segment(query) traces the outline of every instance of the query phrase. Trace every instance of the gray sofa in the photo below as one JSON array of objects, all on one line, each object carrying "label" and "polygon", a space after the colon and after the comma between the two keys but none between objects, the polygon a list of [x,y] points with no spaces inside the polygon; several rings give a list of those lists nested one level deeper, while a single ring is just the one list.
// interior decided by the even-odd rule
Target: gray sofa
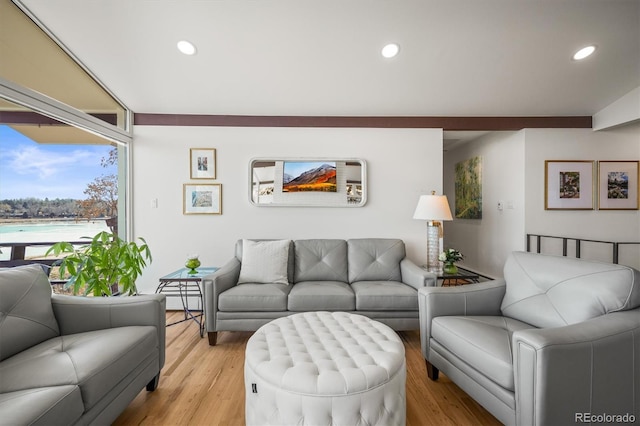
[{"label": "gray sofa", "polygon": [[[404,241],[397,239],[309,239],[269,241],[241,240],[236,243],[235,257],[213,274],[203,278],[205,318],[210,345],[216,345],[217,331],[254,331],[273,319],[299,312],[312,311],[341,311],[358,313],[380,321],[397,330],[419,329],[417,289],[436,285],[436,277],[406,258]],[[253,246],[263,244],[279,244],[270,251],[254,251]],[[274,278],[267,271],[275,265],[282,265],[282,272]],[[243,250],[243,245],[249,244],[253,251]],[[250,269],[249,263],[255,263]]]},{"label": "gray sofa", "polygon": [[0,270],[0,425],[60,425],[111,424],[146,385],[148,391],[155,390],[165,358],[165,295],[99,298],[53,295],[48,279],[39,265],[29,265]]},{"label": "gray sofa", "polygon": [[565,425],[587,423],[633,423],[640,420],[640,272],[626,266],[531,253],[513,252],[504,266],[504,279],[454,288],[427,288],[419,290],[421,342],[429,377],[437,381],[439,369],[503,423],[521,425]]}]

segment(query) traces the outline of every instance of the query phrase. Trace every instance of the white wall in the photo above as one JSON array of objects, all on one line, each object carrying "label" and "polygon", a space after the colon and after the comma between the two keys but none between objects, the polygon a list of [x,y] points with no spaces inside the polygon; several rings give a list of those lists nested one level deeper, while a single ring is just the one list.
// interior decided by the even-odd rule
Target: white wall
[{"label": "white wall", "polygon": [[[405,241],[409,257],[422,264],[426,255],[426,233],[425,224],[412,218],[419,195],[442,190],[442,131],[438,129],[350,129],[177,127],[136,126],[134,131],[133,158],[133,234],[147,239],[154,258],[152,265],[145,269],[138,284],[142,292],[154,292],[159,277],[183,266],[187,254],[198,253],[204,265],[220,266],[233,256],[235,240],[243,238],[340,238],[379,237],[400,238]],[[366,160],[368,172],[368,203],[360,208],[290,207],[257,207],[249,203],[249,163],[253,157],[289,157],[360,158]],[[214,182],[222,184],[222,215],[182,215],[182,185],[189,182],[189,148],[208,148],[217,149],[217,178]],[[158,208],[151,207],[153,199],[158,199]]]},{"label": "white wall", "polygon": [[[525,203],[524,192],[524,132],[520,132],[494,132],[470,142],[444,154],[444,191],[448,198],[453,213],[455,216],[455,165],[459,162],[478,156],[482,157],[483,212],[482,219],[456,219],[452,222],[444,222],[444,244],[446,248],[452,247],[461,251],[464,256],[463,266],[486,275],[494,277],[501,276],[505,258],[512,251],[525,249],[524,216]],[[498,201],[503,202],[504,210],[498,210]]]},{"label": "white wall", "polygon": [[[544,210],[544,160],[640,160],[640,122],[604,131],[595,132],[589,129],[527,129],[514,133],[492,133],[446,153],[444,157],[444,189],[454,210],[454,168],[456,163],[478,155],[483,157],[483,220],[456,220],[445,223],[445,246],[458,248],[465,255],[464,266],[495,278],[501,276],[504,262],[510,251],[526,249],[526,233],[620,242],[627,241],[640,242],[640,211],[604,210],[572,211]],[[611,247],[584,243],[580,257],[611,262]],[[640,246],[624,246],[620,251],[619,263],[640,268]],[[562,254],[561,241],[548,240],[543,246],[543,252]],[[497,211],[498,200],[504,201],[504,210]],[[568,249],[571,256],[575,254],[575,246],[570,243]],[[512,200],[514,209],[508,208]]]},{"label": "white wall", "polygon": [[[596,132],[587,129],[525,129],[525,138],[526,142],[524,167],[526,171],[525,194],[526,212],[525,225],[528,233],[563,236],[611,241],[640,241],[640,210],[544,210],[544,165],[546,160],[640,160],[640,123]],[[628,246],[620,250],[620,263],[640,268],[640,247]],[[595,246],[586,245],[581,256],[611,262],[611,251],[603,245],[604,253]],[[596,168],[594,178],[598,177]],[[575,249],[570,247],[570,254]]]}]

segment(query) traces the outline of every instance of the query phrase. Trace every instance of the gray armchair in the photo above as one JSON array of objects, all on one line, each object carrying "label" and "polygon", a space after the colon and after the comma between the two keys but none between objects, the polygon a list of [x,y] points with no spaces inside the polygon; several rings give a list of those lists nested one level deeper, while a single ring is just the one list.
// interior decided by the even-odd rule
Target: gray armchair
[{"label": "gray armchair", "polygon": [[112,423],[145,386],[148,391],[155,391],[165,360],[165,342],[166,302],[165,295],[159,294],[130,297],[80,297],[52,295],[50,283],[39,265],[29,265],[6,269],[0,268],[0,425],[76,425]]},{"label": "gray armchair", "polygon": [[452,288],[428,287],[419,289],[419,305],[422,351],[426,361],[428,377],[436,381],[440,370],[503,423],[522,425],[563,425],[594,422],[640,422],[640,271],[624,266],[562,257],[520,252],[513,252],[504,267],[504,279]]}]

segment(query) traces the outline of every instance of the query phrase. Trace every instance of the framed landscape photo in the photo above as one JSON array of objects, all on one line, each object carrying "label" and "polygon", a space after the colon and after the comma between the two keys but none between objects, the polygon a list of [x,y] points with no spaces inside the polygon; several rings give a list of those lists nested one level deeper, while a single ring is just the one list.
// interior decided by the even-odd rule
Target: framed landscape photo
[{"label": "framed landscape photo", "polygon": [[221,184],[183,184],[183,214],[222,214],[221,203]]},{"label": "framed landscape photo", "polygon": [[594,182],[593,178],[594,166],[594,161],[590,160],[578,160],[574,161],[556,160],[547,160],[545,163],[545,210],[594,210]]},{"label": "framed landscape photo", "polygon": [[337,192],[336,175],[336,161],[283,161],[283,179],[282,192]]},{"label": "framed landscape photo", "polygon": [[190,179],[216,179],[216,150],[209,148],[190,148]]},{"label": "framed landscape photo", "polygon": [[638,183],[639,177],[639,161],[599,161],[598,166],[598,208],[601,210],[639,210],[639,203],[638,199],[639,195]]}]

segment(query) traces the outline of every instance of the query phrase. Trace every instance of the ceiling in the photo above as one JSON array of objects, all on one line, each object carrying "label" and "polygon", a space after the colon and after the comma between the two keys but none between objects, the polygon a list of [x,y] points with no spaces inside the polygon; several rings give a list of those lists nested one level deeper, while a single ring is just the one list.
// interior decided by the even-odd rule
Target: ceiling
[{"label": "ceiling", "polygon": [[[640,0],[315,0],[215,0],[150,1],[146,0],[21,0],[24,4],[112,93],[134,112],[180,114],[356,116],[571,116],[592,115],[640,85]],[[580,62],[571,59],[573,52],[590,43],[599,47],[593,56]],[[197,55],[187,57],[176,50],[177,41],[187,39],[197,46]],[[400,55],[384,60],[379,51],[388,41],[400,44]]]}]

